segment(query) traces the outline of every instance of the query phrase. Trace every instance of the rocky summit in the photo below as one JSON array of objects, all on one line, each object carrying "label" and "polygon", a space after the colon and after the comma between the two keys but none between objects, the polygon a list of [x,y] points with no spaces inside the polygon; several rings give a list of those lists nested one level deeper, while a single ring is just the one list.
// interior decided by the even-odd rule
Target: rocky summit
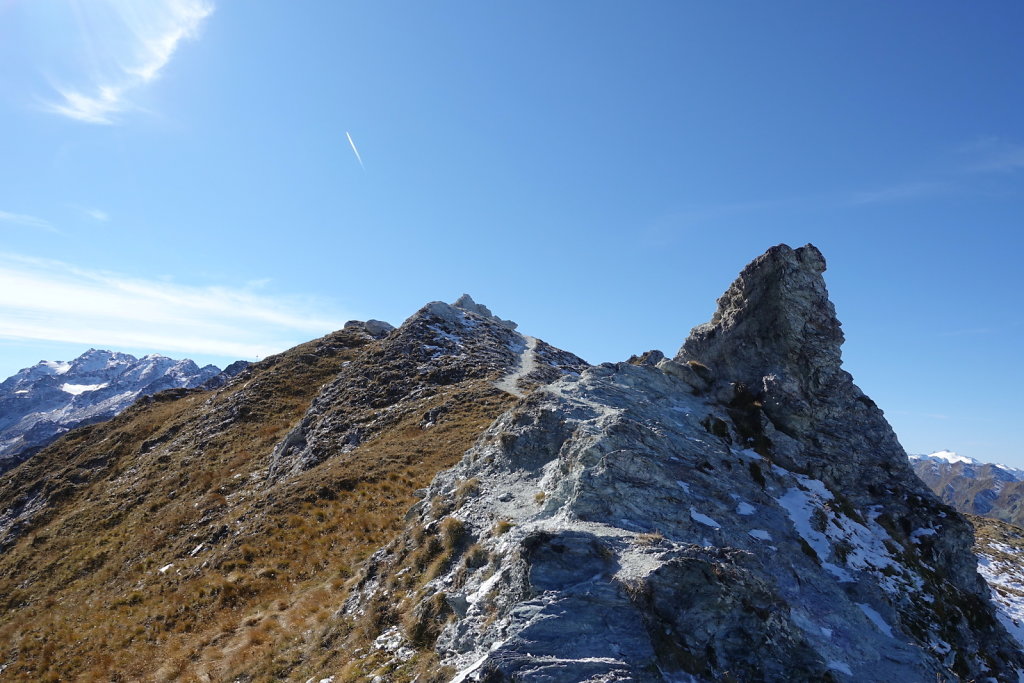
[{"label": "rocky summit", "polygon": [[[918,480],[884,415],[841,368],[842,331],[824,285],[825,260],[816,248],[778,245],[749,264],[721,298],[712,320],[694,329],[673,358],[655,350],[598,367],[522,332],[465,294],[453,303],[430,302],[397,328],[379,321],[349,322],[344,329],[255,364],[203,391],[165,392],[143,400],[108,422],[72,431],[0,478],[0,680],[393,681],[1016,681],[1024,667],[1014,579],[1005,577],[1012,531],[1000,531],[975,549],[971,524]],[[997,612],[986,577],[1002,599]]]}]

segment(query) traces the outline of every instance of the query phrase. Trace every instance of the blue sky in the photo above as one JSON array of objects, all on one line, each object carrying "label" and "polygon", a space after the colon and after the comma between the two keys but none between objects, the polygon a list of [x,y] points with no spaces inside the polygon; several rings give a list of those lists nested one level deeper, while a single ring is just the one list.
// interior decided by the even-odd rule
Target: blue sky
[{"label": "blue sky", "polygon": [[885,411],[910,452],[950,449],[979,458],[1024,465],[1016,397],[1024,378],[1018,358],[1024,326],[1021,220],[1024,216],[1024,5],[1019,3],[621,2],[414,3],[242,2],[235,0],[0,0],[0,361],[0,377],[43,359],[69,359],[91,346],[225,363],[276,352],[360,317],[400,322],[428,300],[452,300],[465,291],[531,333],[593,361],[619,360],[652,347],[673,352],[747,262],[775,243],[817,244],[829,261],[827,281],[847,336],[845,367]]}]

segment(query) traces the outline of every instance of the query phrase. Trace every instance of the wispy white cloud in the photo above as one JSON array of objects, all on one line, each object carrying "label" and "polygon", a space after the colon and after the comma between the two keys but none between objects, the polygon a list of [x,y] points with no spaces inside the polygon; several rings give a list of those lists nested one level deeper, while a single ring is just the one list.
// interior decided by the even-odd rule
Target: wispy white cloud
[{"label": "wispy white cloud", "polygon": [[43,219],[34,216],[0,211],[0,222],[13,224],[48,232],[59,233],[60,231],[49,222]]},{"label": "wispy white cloud", "polygon": [[[61,99],[44,103],[44,109],[82,122],[97,124],[115,123],[115,115],[132,107],[127,98],[130,92],[157,79],[183,40],[195,38],[203,21],[213,12],[213,5],[205,0],[147,0],[146,4],[133,0],[106,0],[107,9],[119,19],[120,28],[126,36],[127,41],[108,41],[122,46],[123,54],[107,55],[108,59],[96,61],[109,65],[88,75],[86,83],[73,86],[54,85]],[[106,46],[105,36],[87,36],[91,42]],[[84,32],[92,29],[87,26],[83,26]]]},{"label": "wispy white cloud", "polygon": [[248,288],[184,285],[80,268],[66,263],[11,254],[0,254],[0,339],[56,341],[120,348],[139,348],[157,351],[220,355],[244,359],[265,356],[340,327],[351,316],[314,301],[255,293]]},{"label": "wispy white cloud", "polygon": [[108,213],[104,211],[98,209],[92,208],[84,208],[83,211],[90,217],[97,221],[101,222],[105,222],[109,221],[110,217]]}]

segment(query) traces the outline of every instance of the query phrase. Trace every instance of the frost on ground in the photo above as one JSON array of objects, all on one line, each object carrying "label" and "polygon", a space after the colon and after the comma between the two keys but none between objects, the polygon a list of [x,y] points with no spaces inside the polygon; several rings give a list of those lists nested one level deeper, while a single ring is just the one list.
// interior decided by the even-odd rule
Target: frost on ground
[{"label": "frost on ground", "polygon": [[975,551],[978,557],[978,571],[990,587],[992,599],[997,608],[997,616],[1016,641],[1024,648],[1024,530],[999,521],[972,516],[976,531]]}]

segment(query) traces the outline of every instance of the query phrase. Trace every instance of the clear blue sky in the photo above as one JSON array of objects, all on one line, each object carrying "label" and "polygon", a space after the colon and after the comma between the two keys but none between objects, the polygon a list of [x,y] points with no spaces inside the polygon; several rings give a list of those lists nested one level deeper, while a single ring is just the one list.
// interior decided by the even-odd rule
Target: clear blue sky
[{"label": "clear blue sky", "polygon": [[218,362],[271,353],[326,332],[348,319],[373,317],[399,323],[425,302],[468,293],[531,333],[598,363],[653,348],[674,352],[691,327],[709,318],[716,299],[746,262],[774,243],[817,244],[830,262],[826,277],[847,336],[846,367],[886,412],[910,452],[945,449],[1024,466],[1020,419],[1024,184],[1024,4],[1009,2],[366,2],[250,2],[235,0],[3,0],[0,11],[0,377],[42,359],[68,359],[93,346]]}]

